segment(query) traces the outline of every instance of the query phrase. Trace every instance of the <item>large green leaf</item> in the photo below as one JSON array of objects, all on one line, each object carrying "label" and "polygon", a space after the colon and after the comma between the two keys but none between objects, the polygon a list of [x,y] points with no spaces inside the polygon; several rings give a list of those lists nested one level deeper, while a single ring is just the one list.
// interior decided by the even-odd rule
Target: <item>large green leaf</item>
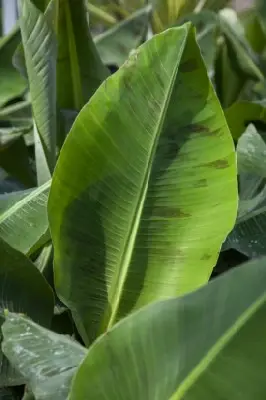
[{"label": "large green leaf", "polygon": [[264,400],[266,391],[265,371],[266,365],[266,349],[265,345],[266,325],[265,321],[266,305],[266,259],[264,258],[234,270],[193,293],[181,298],[171,299],[151,305],[125,319],[105,335],[101,336],[90,348],[74,379],[69,400],[81,400],[89,398],[91,400],[123,400],[127,399],[150,400],[198,400],[215,399]]},{"label": "large green leaf", "polygon": [[59,335],[45,329],[26,318],[22,316],[14,314],[10,314],[7,319],[2,328],[4,339],[2,347],[5,354],[23,376],[33,391],[36,400],[66,400],[69,390],[72,378],[77,368],[87,353],[86,349],[70,338],[64,335]]},{"label": "large green leaf", "polygon": [[[3,323],[3,315],[5,309],[15,312],[24,313],[40,324],[45,326],[49,326],[52,318],[54,301],[53,298],[53,292],[41,274],[33,264],[21,253],[11,247],[0,238],[0,252],[1,256],[0,265],[0,309],[1,313],[0,322]],[[0,351],[0,387],[12,385],[17,385],[25,382],[23,377],[17,373],[7,361]]]},{"label": "large green leaf", "polygon": [[13,194],[0,195],[0,237],[10,244],[13,247],[25,254],[29,254],[46,242],[49,237],[47,213],[47,202],[50,186],[50,182],[47,183],[36,189],[30,192],[26,191]]},{"label": "large green leaf", "polygon": [[54,169],[56,157],[56,53],[56,41],[52,21],[53,8],[51,3],[51,10],[44,15],[30,0],[21,0],[19,3],[21,33],[26,65],[35,124],[34,134],[35,138],[35,152],[38,183],[42,184],[49,180]]},{"label": "large green leaf", "polygon": [[71,309],[79,330],[87,343],[98,334],[108,329],[119,319],[129,312],[157,299],[169,297],[192,290],[206,282],[209,278],[222,242],[234,224],[237,205],[236,164],[233,142],[218,101],[209,80],[191,25],[187,24],[180,28],[173,28],[155,37],[139,48],[119,70],[102,85],[77,117],[62,149],[53,178],[49,204],[50,225],[55,251],[55,281],[58,294]]},{"label": "large green leaf", "polygon": [[10,34],[0,39],[0,107],[9,101],[16,97],[20,96],[25,92],[26,88],[26,83],[25,79],[21,77],[12,64],[12,57],[15,50],[17,46],[20,41],[20,32],[17,26]]},{"label": "large green leaf", "polygon": [[107,31],[95,37],[95,42],[101,58],[105,64],[112,64],[120,66],[128,57],[130,52],[140,45],[144,37],[147,30],[149,15],[151,9],[150,7],[146,7],[135,12],[131,16]]}]

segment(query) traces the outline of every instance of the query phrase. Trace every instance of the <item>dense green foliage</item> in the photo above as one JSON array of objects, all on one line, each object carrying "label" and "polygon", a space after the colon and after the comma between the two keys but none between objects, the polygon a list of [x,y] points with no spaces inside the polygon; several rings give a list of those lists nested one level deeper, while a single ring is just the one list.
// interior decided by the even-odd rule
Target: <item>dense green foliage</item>
[{"label": "dense green foliage", "polygon": [[257,1],[253,8],[238,14],[224,1],[157,0],[148,4],[142,0],[111,1],[37,0],[18,0],[19,22],[12,32],[0,39],[0,320],[2,329],[0,355],[0,398],[44,400],[156,400],[264,400],[266,396],[266,352],[265,348],[266,280],[266,9],[265,1]]}]

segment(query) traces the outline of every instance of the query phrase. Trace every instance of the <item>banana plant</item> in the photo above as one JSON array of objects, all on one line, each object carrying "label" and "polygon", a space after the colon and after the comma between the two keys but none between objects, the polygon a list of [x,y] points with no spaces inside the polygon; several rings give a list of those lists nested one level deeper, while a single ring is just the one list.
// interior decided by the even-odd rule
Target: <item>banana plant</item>
[{"label": "banana plant", "polygon": [[[158,2],[149,5],[133,0],[110,2],[63,0],[19,0],[19,23],[12,33],[0,40],[0,51],[8,56],[0,61],[0,169],[0,325],[2,330],[0,356],[0,395],[14,400],[153,399],[211,400],[216,398],[249,400],[265,398],[264,316],[265,312],[265,259],[254,260],[216,278],[224,255],[233,251],[251,258],[265,254],[265,101],[265,22],[263,1],[243,15],[224,8],[226,1]],[[1,73],[16,80],[1,80]],[[11,56],[21,75],[11,65]],[[114,65],[119,70],[111,75],[110,70]]]},{"label": "banana plant", "polygon": [[234,225],[237,206],[236,158],[232,139],[218,101],[208,77],[195,36],[194,28],[189,23],[179,28],[173,28],[153,38],[140,47],[117,72],[105,81],[77,117],[63,147],[53,176],[48,206],[50,227],[54,248],[54,266],[56,290],[60,298],[70,309],[83,340],[88,344],[100,334],[108,330],[119,320],[133,311],[153,301],[186,293],[207,282],[215,265],[222,242]]}]

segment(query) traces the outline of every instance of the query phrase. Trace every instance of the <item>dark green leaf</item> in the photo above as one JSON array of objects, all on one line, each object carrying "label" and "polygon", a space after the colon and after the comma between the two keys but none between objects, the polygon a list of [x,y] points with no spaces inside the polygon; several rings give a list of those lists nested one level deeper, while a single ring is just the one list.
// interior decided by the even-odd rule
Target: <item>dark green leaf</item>
[{"label": "dark green leaf", "polygon": [[9,388],[1,388],[0,391],[0,399],[3,400],[20,400],[20,398],[19,396],[13,389]]},{"label": "dark green leaf", "polygon": [[97,49],[102,59],[105,64],[113,64],[119,66],[123,64],[128,57],[130,52],[140,45],[144,37],[147,30],[149,15],[151,10],[150,5],[144,8],[135,12],[131,16],[100,35],[96,36],[95,41]]},{"label": "dark green leaf", "polygon": [[265,344],[266,328],[265,318],[266,306],[266,258],[246,264],[216,279],[199,290],[181,298],[171,299],[148,306],[125,319],[106,334],[100,337],[90,348],[74,379],[69,400],[130,400],[152,400],[156,399],[195,400],[220,399],[233,400],[264,400],[266,391],[265,371],[266,367],[266,348]]},{"label": "dark green leaf", "polygon": [[30,163],[28,150],[23,137],[21,136],[26,132],[30,132],[31,128],[27,127],[23,128],[23,127],[18,128],[13,127],[9,128],[0,128],[0,165],[8,174],[17,179],[23,184],[27,187],[31,187],[35,184],[35,180],[33,172]]},{"label": "dark green leaf", "polygon": [[266,32],[264,32],[259,14],[260,13],[257,13],[255,9],[251,9],[244,13],[241,17],[241,21],[243,24],[245,31],[245,35],[250,45],[255,52],[261,54],[265,50],[266,44]]},{"label": "dark green leaf", "polygon": [[0,39],[0,108],[9,101],[13,99],[22,95],[26,90],[26,82],[24,78],[16,71],[12,64],[12,57],[15,50],[17,46],[20,41],[20,32],[17,26],[9,35],[4,37]]},{"label": "dark green leaf", "polygon": [[191,21],[196,28],[197,36],[197,40],[201,50],[201,52],[210,75],[211,77],[213,74],[214,62],[216,57],[217,49],[217,45],[218,25],[219,21],[217,16],[215,13],[208,10],[204,10],[203,12],[190,14],[184,17],[181,22]]},{"label": "dark green leaf", "polygon": [[[41,274],[33,264],[21,253],[11,247],[0,238],[0,252],[1,256],[0,265],[0,300],[1,324],[3,321],[5,310],[16,312],[23,313],[30,317],[42,325],[49,327],[53,312],[53,292]],[[24,383],[24,379],[12,367],[7,361],[2,353],[0,353],[0,386],[16,385]]]}]

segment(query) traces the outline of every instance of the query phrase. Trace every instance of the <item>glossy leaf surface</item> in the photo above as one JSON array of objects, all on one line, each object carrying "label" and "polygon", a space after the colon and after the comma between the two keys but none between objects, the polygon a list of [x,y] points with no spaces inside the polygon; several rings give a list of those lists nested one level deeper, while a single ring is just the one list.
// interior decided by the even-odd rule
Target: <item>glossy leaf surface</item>
[{"label": "glossy leaf surface", "polygon": [[22,316],[14,314],[10,314],[2,328],[4,339],[2,347],[4,352],[11,362],[15,365],[31,388],[35,396],[35,400],[65,400],[68,396],[71,380],[78,366],[85,356],[87,352],[85,348],[81,346],[71,338],[64,335],[59,335],[40,326]]}]

